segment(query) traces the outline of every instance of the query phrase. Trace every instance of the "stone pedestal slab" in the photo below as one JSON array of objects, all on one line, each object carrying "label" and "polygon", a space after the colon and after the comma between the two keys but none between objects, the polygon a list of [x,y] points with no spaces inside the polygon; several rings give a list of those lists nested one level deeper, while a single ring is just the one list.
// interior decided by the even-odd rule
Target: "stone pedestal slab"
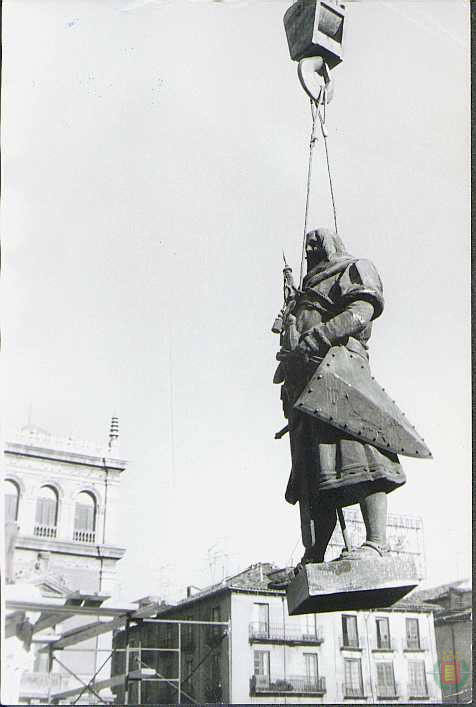
[{"label": "stone pedestal slab", "polygon": [[287,597],[289,615],[388,607],[400,599],[418,585],[417,569],[413,559],[406,557],[390,556],[377,559],[341,560],[316,564],[305,564],[287,587]]}]

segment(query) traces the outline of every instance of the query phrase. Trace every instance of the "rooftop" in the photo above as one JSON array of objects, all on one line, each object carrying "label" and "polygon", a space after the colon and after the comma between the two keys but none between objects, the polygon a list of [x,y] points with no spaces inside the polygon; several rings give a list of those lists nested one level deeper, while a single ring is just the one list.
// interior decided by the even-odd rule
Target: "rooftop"
[{"label": "rooftop", "polygon": [[117,438],[114,438],[114,443],[111,448],[109,439],[105,439],[102,445],[70,436],[62,436],[54,435],[46,430],[35,425],[28,424],[10,436],[5,445],[5,453],[40,457],[47,456],[52,456],[64,458],[71,457],[81,457],[123,460],[117,445]]},{"label": "rooftop", "polygon": [[[268,588],[269,579],[267,575],[278,568],[270,562],[259,562],[251,565],[240,573],[226,578],[221,582],[202,589],[181,600],[171,608],[176,609],[224,592],[231,591],[272,595],[285,595],[285,590]],[[435,611],[435,606],[425,601],[413,592],[386,609],[390,611],[400,610],[405,611]]]}]

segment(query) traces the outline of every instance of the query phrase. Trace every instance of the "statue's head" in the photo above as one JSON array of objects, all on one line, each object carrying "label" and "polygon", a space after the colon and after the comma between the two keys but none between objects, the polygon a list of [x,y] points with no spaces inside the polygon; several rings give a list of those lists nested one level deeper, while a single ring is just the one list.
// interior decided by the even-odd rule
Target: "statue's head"
[{"label": "statue's head", "polygon": [[338,234],[329,229],[323,228],[318,229],[308,232],[306,236],[306,255],[308,271],[320,264],[326,263],[348,254],[342,241]]}]

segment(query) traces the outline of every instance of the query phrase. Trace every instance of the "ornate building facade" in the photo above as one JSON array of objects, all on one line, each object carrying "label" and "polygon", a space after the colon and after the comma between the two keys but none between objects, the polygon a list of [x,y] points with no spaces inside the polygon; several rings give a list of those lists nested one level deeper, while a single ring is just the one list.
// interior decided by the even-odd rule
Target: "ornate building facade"
[{"label": "ornate building facade", "polygon": [[[4,498],[6,527],[15,534],[9,551],[14,555],[7,560],[9,591],[12,597],[33,585],[45,597],[69,597],[74,593],[104,601],[117,595],[116,566],[126,549],[114,544],[121,477],[127,467],[118,450],[118,420],[113,417],[108,440],[102,447],[70,438],[58,438],[36,427],[27,426],[6,443],[4,451]],[[73,674],[84,680],[93,675],[102,656],[93,651],[64,654],[61,663],[49,664],[44,648],[62,629],[60,616],[59,622],[33,635],[30,666],[22,674],[19,693],[20,702],[32,704],[45,698],[53,690],[70,685]],[[90,619],[78,616],[68,619],[67,629],[84,625]],[[97,640],[81,647],[98,648]],[[109,637],[102,640],[103,647],[107,647]]]}]

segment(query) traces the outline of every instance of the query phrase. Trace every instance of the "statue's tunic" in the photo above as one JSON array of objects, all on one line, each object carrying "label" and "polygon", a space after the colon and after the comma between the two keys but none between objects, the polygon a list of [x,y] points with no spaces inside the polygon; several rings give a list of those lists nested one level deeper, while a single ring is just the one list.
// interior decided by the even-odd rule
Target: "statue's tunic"
[{"label": "statue's tunic", "polygon": [[[405,483],[405,476],[396,454],[384,451],[360,441],[321,421],[294,409],[293,405],[316,368],[316,364],[308,363],[303,357],[288,357],[281,365],[282,397],[285,415],[288,419],[291,446],[292,468],[286,492],[286,500],[293,504],[307,496],[313,502],[344,506],[356,503],[369,494],[378,491],[389,492]],[[354,355],[368,360],[367,344],[371,334],[372,322],[383,311],[383,289],[378,273],[371,262],[342,256],[311,271],[304,280],[303,293],[299,295],[282,337],[282,347],[287,350],[295,348],[300,335],[321,324],[332,332],[331,345],[344,345]],[[348,317],[339,315],[348,312]]]}]

